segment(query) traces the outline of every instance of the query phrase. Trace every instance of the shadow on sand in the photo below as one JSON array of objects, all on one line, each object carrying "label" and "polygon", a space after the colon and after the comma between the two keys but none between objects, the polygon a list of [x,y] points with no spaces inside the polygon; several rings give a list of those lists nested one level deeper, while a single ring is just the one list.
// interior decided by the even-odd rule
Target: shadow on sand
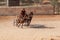
[{"label": "shadow on sand", "polygon": [[29,28],[43,28],[41,29],[45,28],[52,29],[56,27],[47,27],[44,25],[37,24],[33,24],[29,26],[31,27]]}]

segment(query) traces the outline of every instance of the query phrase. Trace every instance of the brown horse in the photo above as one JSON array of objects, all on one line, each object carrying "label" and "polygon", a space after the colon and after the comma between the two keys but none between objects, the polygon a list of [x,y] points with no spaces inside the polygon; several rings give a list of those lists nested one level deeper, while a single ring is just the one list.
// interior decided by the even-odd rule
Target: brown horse
[{"label": "brown horse", "polygon": [[[17,27],[21,26],[21,28],[23,28],[23,25],[24,23],[27,23],[27,26],[29,26],[32,19],[32,18],[33,15],[31,13],[29,15],[25,15],[22,19],[20,16],[17,16],[17,18],[14,23]],[[32,16],[31,16],[32,15]]]},{"label": "brown horse", "polygon": [[20,25],[22,29],[23,27],[24,19],[19,17],[18,15],[16,21],[15,19],[15,24],[18,28]]}]

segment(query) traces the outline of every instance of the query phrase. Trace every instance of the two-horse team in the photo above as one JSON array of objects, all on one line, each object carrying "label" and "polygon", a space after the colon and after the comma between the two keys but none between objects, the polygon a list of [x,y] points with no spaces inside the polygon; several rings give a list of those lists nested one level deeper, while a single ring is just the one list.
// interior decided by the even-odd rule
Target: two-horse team
[{"label": "two-horse team", "polygon": [[26,26],[29,26],[31,22],[33,16],[33,12],[31,12],[28,14],[27,14],[25,9],[23,7],[23,9],[19,15],[18,15],[16,20],[15,18],[14,24],[15,26],[23,28],[23,25],[26,24]]}]

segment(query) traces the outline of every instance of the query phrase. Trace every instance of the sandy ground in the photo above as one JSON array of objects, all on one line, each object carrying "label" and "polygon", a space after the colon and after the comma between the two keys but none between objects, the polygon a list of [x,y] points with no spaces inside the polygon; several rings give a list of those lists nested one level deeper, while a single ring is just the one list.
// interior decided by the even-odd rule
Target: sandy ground
[{"label": "sandy ground", "polygon": [[[60,15],[35,15],[35,16],[33,16],[33,18],[29,27],[26,27],[25,25],[23,29],[22,28],[19,28],[13,25],[13,22],[15,18],[15,16],[0,16],[0,40],[50,40],[52,38],[56,40],[60,40]],[[29,28],[29,27],[31,27]]]}]

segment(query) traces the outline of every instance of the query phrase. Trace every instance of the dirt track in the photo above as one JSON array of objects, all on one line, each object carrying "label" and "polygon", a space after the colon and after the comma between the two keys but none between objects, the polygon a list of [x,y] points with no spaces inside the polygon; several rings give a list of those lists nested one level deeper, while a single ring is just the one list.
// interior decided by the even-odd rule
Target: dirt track
[{"label": "dirt track", "polygon": [[[57,40],[60,40],[59,36],[60,36],[60,31],[59,31],[60,30],[60,18],[59,17],[60,17],[60,15],[38,15],[38,16],[35,16],[33,17],[32,21],[29,27],[26,27],[26,26],[23,29],[22,28],[18,28],[16,26],[13,26],[13,22],[15,18],[15,16],[0,16],[0,40],[41,40],[41,39],[49,40],[50,38],[53,38]],[[30,28],[29,28],[30,27]]]}]

